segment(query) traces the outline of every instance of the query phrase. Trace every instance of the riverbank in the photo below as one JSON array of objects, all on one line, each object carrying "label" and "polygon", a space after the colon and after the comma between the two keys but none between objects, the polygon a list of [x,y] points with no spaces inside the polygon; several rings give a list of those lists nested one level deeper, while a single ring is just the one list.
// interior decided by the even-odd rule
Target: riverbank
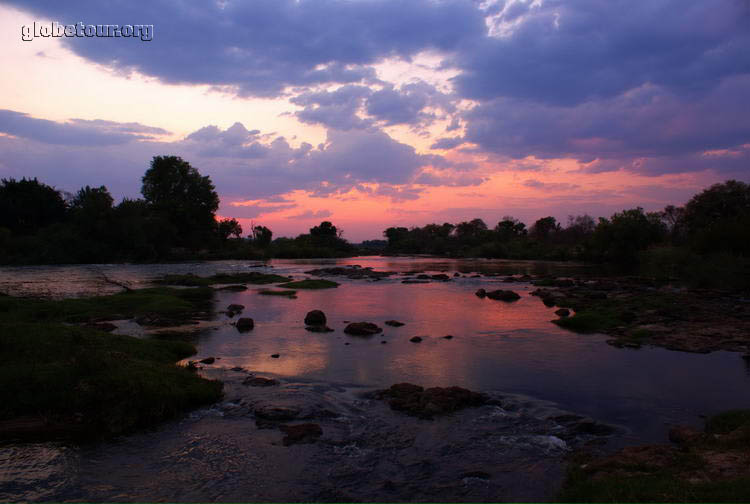
[{"label": "riverbank", "polygon": [[614,337],[607,342],[618,347],[637,348],[647,345],[682,351],[704,353],[720,350],[749,353],[750,349],[750,297],[747,292],[713,289],[695,289],[659,283],[652,279],[640,277],[611,277],[586,279],[554,278],[541,279],[533,282],[538,288],[531,293],[539,298],[547,305],[575,311],[572,317],[562,316],[553,322],[561,327],[583,333],[603,333]]},{"label": "riverbank", "polygon": [[109,333],[117,327],[108,321],[132,319],[144,325],[180,325],[209,317],[213,292],[209,289],[176,289],[159,288],[128,291],[115,295],[90,298],[49,300],[0,296],[0,384],[0,438],[32,440],[63,438],[90,440],[124,433],[152,425],[199,406],[213,402],[221,397],[222,383],[204,379],[185,368],[176,366],[176,362],[196,353],[195,347],[187,342],[137,338]]}]

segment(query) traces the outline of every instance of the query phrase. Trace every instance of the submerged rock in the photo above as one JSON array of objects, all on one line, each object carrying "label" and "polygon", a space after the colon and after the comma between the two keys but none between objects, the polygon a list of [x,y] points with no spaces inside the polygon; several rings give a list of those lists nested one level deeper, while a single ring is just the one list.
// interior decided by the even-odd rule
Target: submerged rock
[{"label": "submerged rock", "polygon": [[238,319],[235,325],[238,331],[242,332],[251,331],[254,327],[254,319],[247,317],[243,317]]},{"label": "submerged rock", "polygon": [[278,380],[268,378],[260,377],[255,377],[251,376],[243,380],[242,384],[248,386],[259,387],[274,386],[279,384]]},{"label": "submerged rock", "polygon": [[521,298],[521,296],[515,292],[510,290],[494,290],[486,293],[486,297],[490,299],[504,301],[508,302],[515,301]]},{"label": "submerged rock", "polygon": [[410,337],[410,342],[417,343],[422,342],[423,340],[423,338],[419,336],[415,336],[411,338]]},{"label": "submerged rock", "polygon": [[240,312],[244,310],[245,306],[240,304],[231,304],[227,306],[227,311],[232,312]]},{"label": "submerged rock", "polygon": [[561,308],[557,310],[556,309],[555,314],[561,317],[568,317],[570,314],[570,310],[566,308]]},{"label": "submerged rock", "polygon": [[481,288],[475,292],[475,295],[480,298],[485,298],[487,294],[485,289]]},{"label": "submerged rock", "polygon": [[306,423],[307,424],[291,425],[282,425],[278,428],[287,435],[282,440],[283,446],[288,446],[293,444],[314,443],[323,433],[322,429],[318,424]]},{"label": "submerged rock", "polygon": [[312,310],[306,314],[304,321],[305,324],[310,326],[317,325],[325,325],[327,321],[326,316],[323,311],[319,310]]},{"label": "submerged rock", "polygon": [[212,364],[214,363],[216,359],[213,357],[209,357],[202,359],[198,362],[205,364]]},{"label": "submerged rock", "polygon": [[325,325],[309,325],[311,326],[306,326],[305,329],[310,332],[321,333],[333,332],[335,330]]},{"label": "submerged rock", "polygon": [[270,357],[273,358],[278,359],[280,356],[281,355],[277,353],[275,354],[271,354]]},{"label": "submerged rock", "polygon": [[354,322],[356,323],[351,323],[343,330],[347,334],[359,336],[369,336],[383,332],[382,329],[373,323],[367,322]]},{"label": "submerged rock", "polygon": [[436,415],[446,414],[470,407],[476,407],[487,403],[488,399],[486,395],[468,390],[460,387],[436,387],[425,389],[420,386],[409,383],[393,384],[389,389],[376,391],[375,398],[387,400],[391,409],[422,418],[431,418]]},{"label": "submerged rock", "polygon": [[388,320],[384,322],[386,325],[394,327],[400,327],[405,325],[404,323],[394,320]]}]

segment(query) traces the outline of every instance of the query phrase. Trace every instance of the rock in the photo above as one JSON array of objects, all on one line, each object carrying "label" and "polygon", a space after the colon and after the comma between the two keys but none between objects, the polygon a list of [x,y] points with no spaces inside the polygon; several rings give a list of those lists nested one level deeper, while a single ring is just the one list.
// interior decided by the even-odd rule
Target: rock
[{"label": "rock", "polygon": [[568,317],[570,314],[570,310],[566,308],[561,308],[557,310],[554,313],[560,317]]},{"label": "rock", "polygon": [[409,339],[410,342],[417,343],[421,342],[423,339],[419,336],[415,336]]},{"label": "rock", "polygon": [[356,323],[351,323],[343,330],[347,334],[359,336],[369,336],[383,332],[382,329],[373,323],[367,322],[354,322]]},{"label": "rock", "polygon": [[486,290],[482,288],[479,288],[475,293],[476,296],[480,298],[485,298],[487,293],[486,294]]},{"label": "rock", "polygon": [[404,280],[400,283],[405,284],[425,284],[430,282],[426,280],[425,280]]},{"label": "rock", "polygon": [[332,332],[335,330],[325,325],[311,325],[305,327],[306,330],[312,332],[321,333]]},{"label": "rock", "polygon": [[246,285],[243,285],[239,284],[237,285],[229,285],[222,287],[215,288],[215,290],[229,291],[236,292],[246,291],[248,289]]},{"label": "rock", "polygon": [[307,424],[291,425],[282,425],[278,428],[287,435],[282,440],[283,446],[288,446],[293,444],[314,443],[323,433],[322,429],[318,424],[306,423]]},{"label": "rock", "polygon": [[238,319],[235,325],[238,331],[242,332],[251,331],[254,327],[254,319],[247,317],[243,317]]},{"label": "rock", "polygon": [[257,407],[254,411],[256,418],[258,418],[269,421],[288,421],[293,420],[300,415],[300,410],[297,408],[285,406],[273,405],[264,405]]},{"label": "rock", "polygon": [[446,414],[469,407],[475,407],[485,404],[488,399],[485,395],[458,387],[449,387],[445,388],[437,387],[430,388],[425,390],[423,387],[408,383],[394,384],[388,389],[375,392],[375,398],[388,400],[391,409],[422,418],[431,418],[435,415]]},{"label": "rock", "polygon": [[231,371],[237,372],[241,372],[245,371],[244,368],[243,368],[239,366],[234,366],[236,367],[231,368]]},{"label": "rock", "polygon": [[400,327],[405,325],[404,323],[394,320],[387,320],[389,321],[385,321],[385,324],[389,326],[396,327]]},{"label": "rock", "polygon": [[86,324],[86,327],[97,330],[105,332],[111,332],[117,329],[117,326],[111,323],[107,322],[93,322]]},{"label": "rock", "polygon": [[491,475],[485,471],[477,470],[475,471],[469,471],[465,472],[460,475],[460,479],[469,478],[490,479]]},{"label": "rock", "polygon": [[244,305],[236,304],[231,304],[227,306],[227,311],[232,312],[240,312],[245,309]]},{"label": "rock", "polygon": [[499,300],[507,302],[515,301],[521,298],[521,296],[515,292],[510,290],[494,290],[496,291],[487,292],[486,295],[487,298],[495,300]]},{"label": "rock", "polygon": [[450,335],[443,336],[443,339],[445,339],[449,340],[453,338],[453,336],[451,335]]},{"label": "rock", "polygon": [[259,387],[274,386],[279,384],[278,380],[261,377],[255,377],[251,376],[243,380],[242,384],[248,386]]},{"label": "rock", "polygon": [[449,281],[450,279],[450,277],[446,274],[434,274],[436,275],[431,275],[431,279],[435,280],[444,281]]},{"label": "rock", "polygon": [[387,344],[387,341],[383,340],[379,343],[383,344]]},{"label": "rock", "polygon": [[704,437],[703,433],[689,426],[681,426],[672,427],[669,431],[669,440],[674,443],[679,444],[685,444],[694,442]]},{"label": "rock", "polygon": [[429,275],[425,274],[420,274],[415,277],[419,280],[429,280],[431,277]]},{"label": "rock", "polygon": [[572,432],[575,434],[585,434],[599,436],[609,435],[614,433],[615,429],[608,425],[592,421],[583,421],[578,423],[573,427]]},{"label": "rock", "polygon": [[457,272],[456,271],[453,275],[453,277],[461,277],[461,274]]},{"label": "rock", "polygon": [[205,364],[212,364],[215,362],[215,358],[213,357],[209,357],[202,359],[198,362]]},{"label": "rock", "polygon": [[742,355],[742,359],[747,360],[745,361],[750,361],[750,353]]},{"label": "rock", "polygon": [[320,325],[325,325],[327,321],[326,317],[323,311],[319,310],[313,310],[308,312],[304,319],[304,323],[309,326]]},{"label": "rock", "polygon": [[271,354],[270,358],[271,357],[272,358],[276,358],[276,359],[280,357],[280,354],[276,353],[278,354]]}]

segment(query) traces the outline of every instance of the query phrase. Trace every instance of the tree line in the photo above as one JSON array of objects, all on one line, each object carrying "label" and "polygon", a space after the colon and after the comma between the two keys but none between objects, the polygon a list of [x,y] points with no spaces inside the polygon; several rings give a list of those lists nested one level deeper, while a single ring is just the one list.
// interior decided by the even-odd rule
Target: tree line
[{"label": "tree line", "polygon": [[235,258],[260,259],[270,257],[331,257],[352,255],[354,248],[341,237],[341,231],[327,221],[294,239],[282,238],[272,240],[273,232],[265,226],[253,226],[246,238],[242,238],[243,228],[235,218],[216,219],[219,197],[209,177],[203,176],[185,160],[175,156],[155,156],[142,178],[141,199],[124,198],[117,206],[107,188],[85,186],[74,194],[66,194],[35,179],[0,179],[0,264],[40,264],[167,261],[171,260]]},{"label": "tree line", "polygon": [[733,179],[698,192],[683,207],[668,206],[659,212],[646,212],[640,207],[619,211],[610,217],[595,219],[588,215],[570,216],[564,225],[551,216],[538,219],[529,227],[515,217],[503,216],[492,229],[481,218],[457,223],[430,224],[420,227],[390,227],[383,232],[385,240],[371,240],[355,246],[342,238],[342,231],[327,220],[295,238],[273,238],[273,232],[265,226],[253,225],[245,238],[241,224],[234,218],[216,219],[219,198],[211,179],[177,156],[155,156],[142,178],[141,199],[126,198],[116,205],[107,188],[85,186],[74,194],[66,194],[35,179],[0,179],[0,264],[39,264],[167,261],[171,260],[236,258],[241,259],[337,257],[374,253],[395,254],[430,254],[442,256],[586,261],[613,265],[621,269],[686,277],[701,272],[706,276],[747,281],[750,246],[750,185]]}]

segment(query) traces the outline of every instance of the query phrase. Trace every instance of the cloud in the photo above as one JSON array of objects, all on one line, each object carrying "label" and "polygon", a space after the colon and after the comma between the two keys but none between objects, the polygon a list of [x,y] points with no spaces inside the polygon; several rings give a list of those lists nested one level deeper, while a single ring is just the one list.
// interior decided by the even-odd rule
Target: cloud
[{"label": "cloud", "polygon": [[578,184],[562,183],[547,183],[539,181],[535,179],[528,179],[521,183],[523,186],[535,189],[546,191],[569,191],[581,188]]},{"label": "cloud", "polygon": [[247,205],[244,204],[240,205],[235,204],[223,205],[219,213],[222,215],[230,216],[236,218],[253,218],[286,210],[297,207],[298,205],[294,203],[287,204],[265,205],[261,203],[255,203]]},{"label": "cloud", "polygon": [[455,110],[451,97],[438,91],[435,87],[423,81],[420,81],[404,85],[397,89],[392,86],[387,87],[371,94],[367,100],[367,113],[387,125],[429,123],[435,119],[436,115],[423,111],[427,107],[440,107],[451,113]]},{"label": "cloud", "polygon": [[168,133],[160,128],[153,128],[134,123],[118,123],[111,121],[87,121],[75,119],[67,123],[62,123],[41,119],[34,118],[24,113],[8,110],[0,110],[0,133],[3,133],[55,145],[100,146],[124,144],[135,140],[148,138],[141,133],[158,134]]},{"label": "cloud", "polygon": [[334,129],[345,130],[366,128],[372,125],[372,121],[358,116],[359,111],[366,97],[370,95],[371,91],[368,87],[355,85],[346,85],[334,91],[318,91],[314,92],[308,91],[290,99],[292,103],[303,106],[303,110],[296,112],[295,116],[302,122],[314,124],[318,123]]},{"label": "cloud", "polygon": [[459,137],[445,137],[437,140],[429,147],[432,149],[440,149],[449,150],[454,148],[466,142],[465,138]]},{"label": "cloud", "polygon": [[551,105],[574,105],[593,100],[608,99],[647,84],[666,87],[679,94],[701,93],[710,90],[722,79],[750,72],[750,61],[746,56],[750,38],[747,6],[736,0],[718,0],[686,4],[680,0],[651,0],[647,2],[582,0],[546,0],[542,2],[504,2],[499,14],[487,16],[492,36],[470,38],[451,59],[450,64],[462,70],[453,81],[462,97],[483,101],[502,97],[525,100]]},{"label": "cloud", "polygon": [[309,219],[320,219],[329,217],[333,214],[327,210],[320,210],[316,211],[308,210],[307,211],[294,215],[287,217],[287,219],[296,219],[300,220]]},{"label": "cloud", "polygon": [[146,9],[141,4],[128,2],[106,3],[78,0],[58,2],[10,0],[7,4],[65,23],[88,20],[154,24],[153,40],[149,42],[117,39],[64,39],[78,55],[97,63],[128,71],[135,70],[168,83],[204,84],[233,87],[240,95],[277,96],[288,86],[306,86],[327,83],[354,83],[375,80],[375,72],[369,65],[391,56],[406,58],[423,50],[452,51],[467,37],[485,30],[482,14],[471,0],[366,0],[354,2],[343,0],[257,0],[250,2],[203,2],[186,7],[181,3],[168,0],[153,0]]}]

